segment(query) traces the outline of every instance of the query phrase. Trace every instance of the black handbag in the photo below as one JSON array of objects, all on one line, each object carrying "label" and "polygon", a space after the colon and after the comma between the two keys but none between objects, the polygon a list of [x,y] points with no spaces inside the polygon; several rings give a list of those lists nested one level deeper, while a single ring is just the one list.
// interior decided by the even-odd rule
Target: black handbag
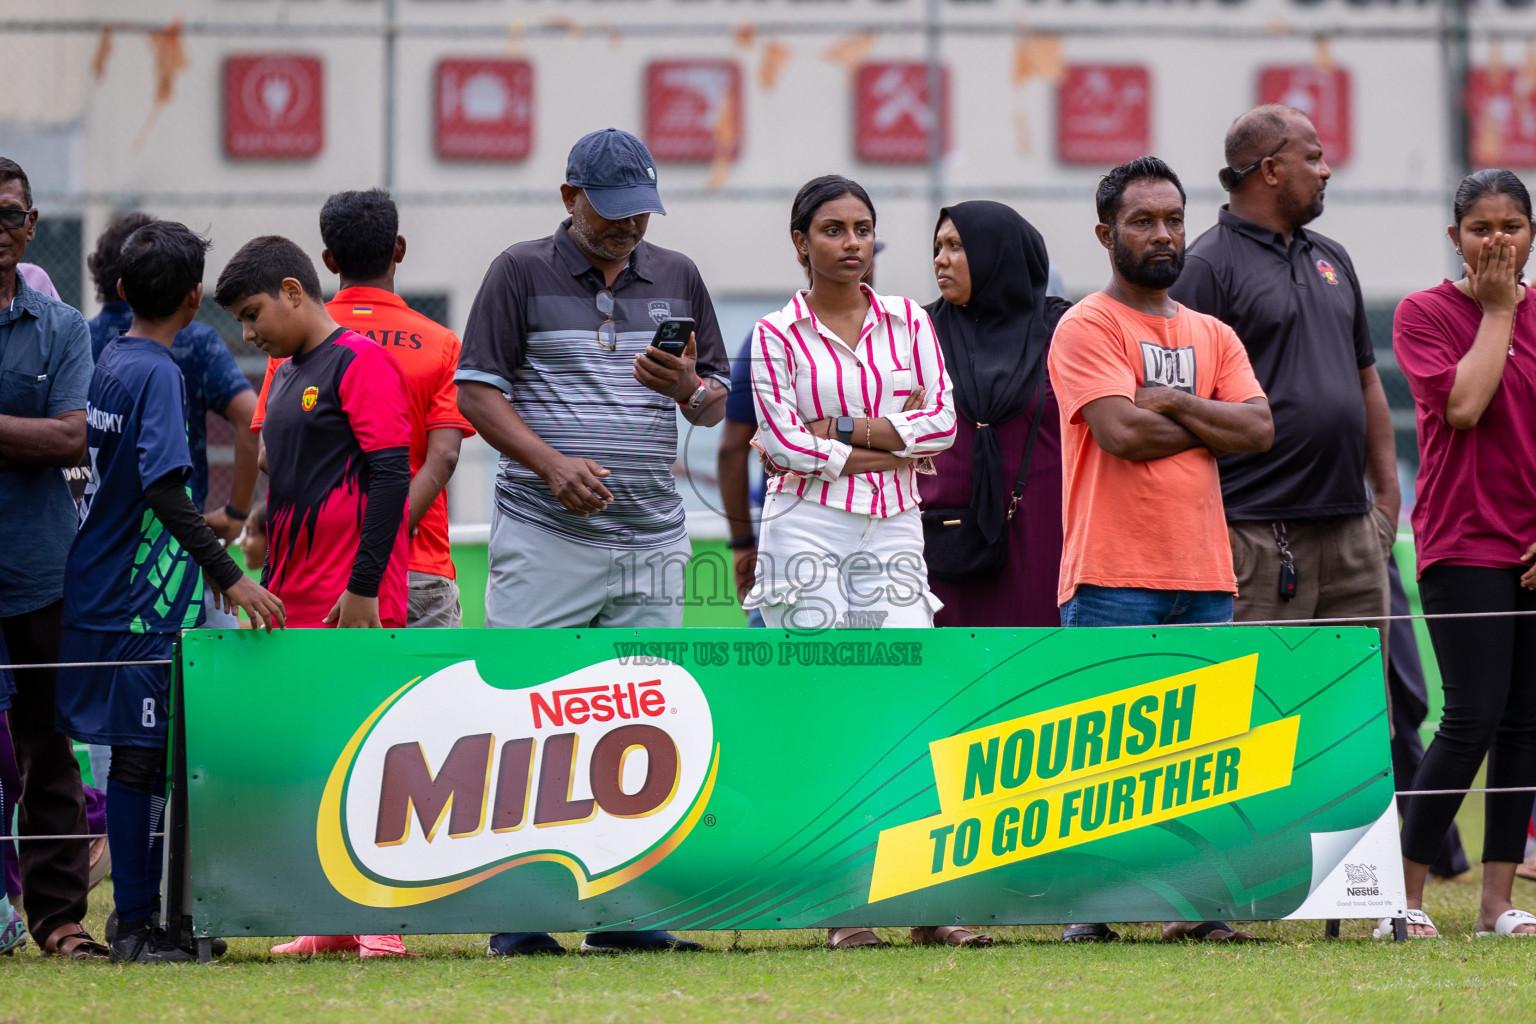
[{"label": "black handbag", "polygon": [[1026,488],[1027,476],[1045,405],[1039,399],[1037,390],[1036,409],[1027,438],[1018,475],[1011,494],[1004,527],[995,542],[988,542],[978,526],[976,510],[969,506],[957,509],[925,509],[922,513],[926,561],[930,578],[946,582],[965,582],[992,576],[1002,571],[1007,561],[1009,549],[1008,527]]}]

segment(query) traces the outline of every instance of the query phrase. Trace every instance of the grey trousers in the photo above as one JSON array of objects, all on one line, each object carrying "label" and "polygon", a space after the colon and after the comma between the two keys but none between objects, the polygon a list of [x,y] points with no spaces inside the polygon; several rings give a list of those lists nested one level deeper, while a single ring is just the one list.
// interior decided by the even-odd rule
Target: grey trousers
[{"label": "grey trousers", "polygon": [[485,605],[487,628],[556,628],[589,627],[645,628],[682,626],[686,570],[693,551],[688,539],[646,548],[605,548],[575,542],[495,512],[489,544],[489,568]]},{"label": "grey trousers", "polygon": [[460,628],[462,624],[462,613],[458,585],[452,578],[410,570],[408,574],[407,628]]}]

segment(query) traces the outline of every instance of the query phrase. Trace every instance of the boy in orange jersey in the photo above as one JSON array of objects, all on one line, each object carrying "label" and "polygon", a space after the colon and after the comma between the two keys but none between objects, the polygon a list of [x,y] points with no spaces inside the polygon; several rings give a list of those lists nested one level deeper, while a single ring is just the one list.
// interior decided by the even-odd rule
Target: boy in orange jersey
[{"label": "boy in orange jersey", "polygon": [[[320,215],[324,266],[340,277],[341,289],[325,307],[336,323],[374,340],[393,356],[404,373],[411,426],[409,519],[410,543],[407,627],[457,628],[462,619],[455,569],[450,557],[446,485],[456,466],[462,439],[475,431],[458,410],[455,377],[461,342],[451,331],[408,307],[394,291],[394,268],[405,258],[406,240],[398,234],[398,211],[388,192],[376,189],[336,193],[325,202]],[[270,359],[251,429],[261,429],[271,379],[279,360]]]}]

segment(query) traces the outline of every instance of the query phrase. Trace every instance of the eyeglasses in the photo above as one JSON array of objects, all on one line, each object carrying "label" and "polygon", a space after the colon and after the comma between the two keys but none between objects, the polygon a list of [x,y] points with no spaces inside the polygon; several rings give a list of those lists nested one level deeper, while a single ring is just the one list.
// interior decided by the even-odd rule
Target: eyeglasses
[{"label": "eyeglasses", "polygon": [[1219,172],[1219,181],[1223,188],[1228,191],[1235,189],[1247,175],[1259,167],[1264,161],[1277,155],[1288,143],[1289,139],[1285,138],[1266,155],[1241,168],[1224,167]]},{"label": "eyeglasses", "polygon": [[0,207],[0,229],[10,231],[23,227],[32,211],[10,207]]},{"label": "eyeglasses", "polygon": [[614,320],[615,300],[613,294],[610,290],[604,289],[596,294],[595,301],[597,311],[605,316],[605,320],[599,327],[597,340],[599,345],[607,351],[616,351],[618,340],[617,326]]}]

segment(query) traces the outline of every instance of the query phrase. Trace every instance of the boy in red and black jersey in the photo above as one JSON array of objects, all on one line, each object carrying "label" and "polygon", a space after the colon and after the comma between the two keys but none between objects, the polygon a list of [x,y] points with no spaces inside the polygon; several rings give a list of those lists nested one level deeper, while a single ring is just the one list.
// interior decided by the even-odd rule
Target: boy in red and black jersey
[{"label": "boy in red and black jersey", "polygon": [[[263,430],[269,485],[266,507],[267,554],[262,582],[288,606],[288,627],[405,627],[409,541],[405,515],[410,481],[409,450],[410,428],[402,373],[392,357],[373,341],[338,326],[325,309],[314,264],[294,242],[276,235],[248,241],[229,261],[216,284],[215,300],[239,320],[244,338],[272,356],[287,359],[272,380]],[[303,936],[273,948],[274,953],[358,952],[362,956],[409,956],[398,935]]]},{"label": "boy in red and black jersey", "polygon": [[286,603],[289,627],[405,627],[409,538],[404,514],[410,481],[408,451],[410,428],[402,373],[393,358],[376,343],[334,323],[321,299],[318,277],[310,258],[291,240],[267,235],[243,245],[221,273],[214,298],[242,323],[244,337],[274,357],[289,357],[273,377],[262,431],[268,469],[267,525],[268,553],[262,582]]}]

